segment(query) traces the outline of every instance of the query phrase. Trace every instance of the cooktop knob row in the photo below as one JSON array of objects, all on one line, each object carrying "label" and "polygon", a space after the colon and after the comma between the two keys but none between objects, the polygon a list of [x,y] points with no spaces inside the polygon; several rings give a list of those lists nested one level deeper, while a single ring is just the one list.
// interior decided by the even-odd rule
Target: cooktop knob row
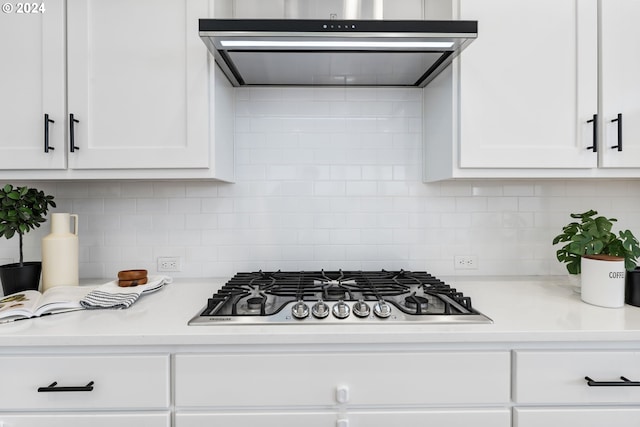
[{"label": "cooktop knob row", "polygon": [[[359,300],[353,304],[353,309],[350,308],[348,304],[341,300],[333,305],[331,311],[328,306],[324,301],[320,300],[315,303],[311,308],[311,312],[315,318],[322,319],[326,318],[330,312],[338,319],[345,319],[350,316],[352,310],[355,316],[362,318],[369,317],[371,310],[368,304],[363,300]],[[373,305],[373,312],[377,318],[387,318],[391,316],[392,308],[386,301],[380,300]],[[294,318],[299,319],[303,319],[309,316],[309,306],[302,300],[298,300],[292,307],[291,311]]]}]

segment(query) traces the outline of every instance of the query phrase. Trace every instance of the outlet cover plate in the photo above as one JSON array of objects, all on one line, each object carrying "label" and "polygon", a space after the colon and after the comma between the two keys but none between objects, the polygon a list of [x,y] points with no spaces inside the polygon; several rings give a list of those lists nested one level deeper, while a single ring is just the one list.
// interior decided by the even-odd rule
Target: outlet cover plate
[{"label": "outlet cover plate", "polygon": [[181,257],[157,257],[157,272],[177,272],[181,271]]}]

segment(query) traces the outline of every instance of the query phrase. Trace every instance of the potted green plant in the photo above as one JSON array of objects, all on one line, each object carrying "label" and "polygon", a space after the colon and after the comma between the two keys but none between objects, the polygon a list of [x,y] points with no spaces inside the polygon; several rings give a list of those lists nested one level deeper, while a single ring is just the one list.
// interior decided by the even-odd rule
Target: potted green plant
[{"label": "potted green plant", "polygon": [[6,184],[0,191],[0,236],[10,239],[17,234],[19,238],[19,262],[0,266],[0,277],[5,295],[29,289],[38,289],[41,270],[41,262],[24,262],[23,249],[23,235],[36,228],[46,221],[45,217],[50,207],[56,207],[53,196],[47,195],[42,191],[24,186],[15,188],[10,184]]},{"label": "potted green plant", "polygon": [[564,226],[561,233],[553,239],[553,245],[560,243],[566,243],[556,253],[558,261],[566,263],[566,268],[570,274],[581,274],[581,260],[583,256],[600,254],[624,258],[625,270],[630,271],[635,268],[640,252],[639,242],[629,230],[621,231],[616,235],[612,230],[613,223],[618,220],[614,218],[607,218],[603,216],[597,216],[598,212],[593,210],[578,214],[570,214],[571,218],[579,220],[579,222],[574,221]]}]

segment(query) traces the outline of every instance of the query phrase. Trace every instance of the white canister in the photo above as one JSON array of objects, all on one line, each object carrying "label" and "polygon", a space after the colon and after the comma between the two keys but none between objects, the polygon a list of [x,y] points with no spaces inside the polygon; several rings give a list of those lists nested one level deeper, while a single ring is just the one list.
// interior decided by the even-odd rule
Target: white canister
[{"label": "white canister", "polygon": [[[53,213],[51,216],[51,233],[42,239],[42,287],[44,291],[52,287],[58,286],[79,285],[79,255],[78,232],[78,215],[67,213]],[[73,218],[73,231],[71,228],[71,221]]]},{"label": "white canister", "polygon": [[625,302],[625,276],[626,274],[624,258],[607,255],[587,255],[582,257],[581,262],[581,298],[584,302],[602,307],[615,308],[623,307]]}]

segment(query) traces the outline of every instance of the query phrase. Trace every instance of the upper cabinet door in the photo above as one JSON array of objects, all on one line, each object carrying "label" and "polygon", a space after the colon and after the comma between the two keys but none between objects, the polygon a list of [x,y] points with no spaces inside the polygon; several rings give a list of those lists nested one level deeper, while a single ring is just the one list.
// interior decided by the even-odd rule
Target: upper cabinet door
[{"label": "upper cabinet door", "polygon": [[[0,73],[0,169],[65,169],[65,112],[64,5],[62,0],[48,0],[44,4],[44,9],[31,9],[31,3],[5,3],[13,7],[11,11],[3,11],[0,17],[0,51],[3,55]],[[45,113],[51,121],[47,124],[49,149],[45,149]]]},{"label": "upper cabinet door", "polygon": [[587,148],[593,145],[593,122],[588,122],[597,112],[597,0],[460,0],[460,19],[478,20],[478,37],[460,56],[460,166],[466,168],[588,168],[597,166],[597,154]]},{"label": "upper cabinet door", "polygon": [[[640,35],[640,28],[637,23],[640,18],[640,2],[636,0],[606,0],[601,2],[601,100],[603,145],[601,154],[603,167],[640,167],[640,51],[637,46]],[[618,116],[620,115],[622,122],[619,130]],[[622,147],[618,147],[621,140]]]},{"label": "upper cabinet door", "polygon": [[76,169],[209,168],[208,66],[206,49],[198,37],[198,18],[208,17],[208,0],[67,0],[68,86],[68,113],[74,115],[73,129],[74,143],[78,148],[69,154],[69,168]]}]

